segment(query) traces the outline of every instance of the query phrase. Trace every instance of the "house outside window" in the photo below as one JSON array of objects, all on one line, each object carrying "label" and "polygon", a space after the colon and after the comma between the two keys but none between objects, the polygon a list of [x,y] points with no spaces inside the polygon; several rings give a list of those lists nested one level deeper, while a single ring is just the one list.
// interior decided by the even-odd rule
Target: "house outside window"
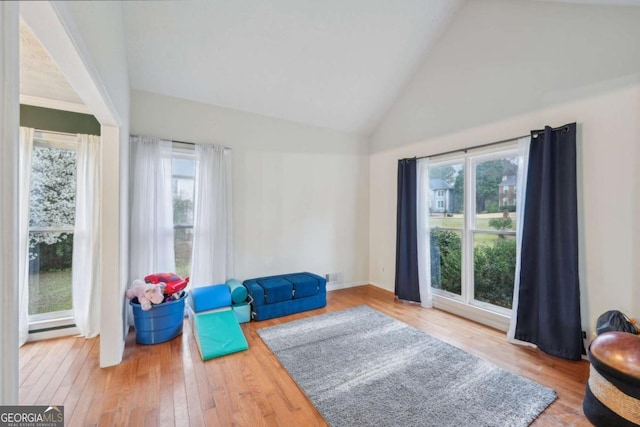
[{"label": "house outside window", "polygon": [[499,185],[499,190],[498,191],[501,196],[500,199],[499,207],[503,209],[505,208],[509,209],[516,205],[516,176],[512,175],[507,176],[503,176],[501,181]]},{"label": "house outside window", "polygon": [[452,189],[451,184],[448,183],[443,179],[439,177],[430,178],[430,210],[431,212],[447,214],[456,211],[456,200],[452,196]]}]

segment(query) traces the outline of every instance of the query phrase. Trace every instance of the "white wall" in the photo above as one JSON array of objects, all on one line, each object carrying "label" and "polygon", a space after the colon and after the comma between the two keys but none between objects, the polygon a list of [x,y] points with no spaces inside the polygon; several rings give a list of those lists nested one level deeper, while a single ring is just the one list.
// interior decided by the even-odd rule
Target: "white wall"
[{"label": "white wall", "polygon": [[568,103],[492,123],[486,125],[409,145],[372,154],[370,168],[377,172],[371,175],[370,212],[370,277],[373,282],[386,289],[393,290],[395,261],[395,214],[397,158],[433,154],[451,149],[523,135],[546,124],[554,126],[574,121],[578,122],[578,162],[581,281],[583,324],[592,330],[598,315],[609,309],[618,309],[633,315],[640,315],[640,302],[637,283],[640,278],[637,265],[640,248],[636,215],[640,198],[639,172],[640,152],[637,147],[640,143],[640,84],[637,79],[635,84]]},{"label": "white wall", "polygon": [[[125,329],[125,294],[128,272],[128,145],[129,123],[129,83],[122,11],[122,4],[118,2],[52,2],[53,6],[74,42],[93,81],[100,98],[94,104],[92,100],[83,98],[102,125],[102,156],[101,210],[102,234],[101,255],[102,265],[100,363],[102,367],[118,364],[121,360],[124,349]],[[87,88],[74,86],[82,98]]]},{"label": "white wall", "polygon": [[235,274],[241,280],[259,276],[299,271],[310,271],[318,274],[343,273],[342,285],[367,282],[368,276],[368,205],[369,164],[366,138],[266,117],[134,90],[131,99],[131,133],[150,135],[181,141],[219,144],[232,148]]},{"label": "white wall", "polygon": [[0,7],[0,149],[2,153],[0,160],[0,296],[2,300],[0,304],[0,405],[18,405],[18,389],[19,385],[18,370],[19,361],[18,354],[18,313],[19,309],[18,286],[18,254],[18,131],[19,123],[18,86],[19,72],[18,55],[19,34],[18,25],[19,19],[17,2],[1,2]]},{"label": "white wall", "polygon": [[605,91],[610,88],[598,84],[638,73],[640,67],[640,13],[640,7],[604,6],[591,6],[523,0],[470,0],[465,4],[386,116],[372,137],[372,151],[398,146],[473,127],[565,102],[584,95],[583,89]]},{"label": "white wall", "polygon": [[632,84],[621,85],[615,89],[556,106],[498,121],[478,127],[400,147],[377,152],[371,155],[370,170],[375,171],[370,180],[370,280],[378,286],[393,291],[394,284],[396,221],[395,211],[397,162],[398,158],[426,155],[527,134],[546,125],[557,126],[574,121],[578,123],[578,180],[580,273],[583,328],[592,333],[598,315],[609,309],[618,309],[631,315],[640,315],[640,300],[638,296],[638,283],[640,276],[637,265],[640,253],[637,216],[640,197],[640,148],[640,77]]},{"label": "white wall", "polygon": [[551,3],[493,0],[469,1],[372,137],[370,192],[370,281],[390,291],[394,288],[397,160],[404,157],[427,155],[524,135],[545,125],[557,126],[574,121],[578,123],[579,243],[583,327],[591,333],[599,314],[610,309],[618,309],[631,315],[640,315],[640,262],[640,236],[637,215],[640,210],[640,70],[640,46],[634,42],[640,38],[640,8],[583,6]]}]

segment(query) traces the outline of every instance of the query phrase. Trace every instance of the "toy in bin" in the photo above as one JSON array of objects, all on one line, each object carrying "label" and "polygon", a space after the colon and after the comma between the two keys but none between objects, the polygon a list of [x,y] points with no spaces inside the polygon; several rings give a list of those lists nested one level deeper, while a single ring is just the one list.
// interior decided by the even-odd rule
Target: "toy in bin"
[{"label": "toy in bin", "polygon": [[182,278],[174,273],[158,273],[156,274],[152,274],[145,277],[144,280],[147,283],[156,284],[160,284],[164,283],[166,285],[164,293],[167,295],[172,295],[186,288],[189,282],[189,278]]},{"label": "toy in bin", "polygon": [[184,293],[183,291],[189,283],[189,278],[183,278],[173,273],[157,273],[146,276],[143,280],[137,279],[133,281],[131,288],[126,291],[126,295],[133,303],[140,304],[140,308],[144,311],[150,310],[153,305],[179,300],[183,297]]},{"label": "toy in bin", "polygon": [[152,304],[159,304],[164,302],[165,297],[163,292],[165,287],[146,283],[141,280],[137,279],[132,282],[132,287],[126,291],[126,296],[131,300],[140,304],[142,310],[146,311],[151,309]]},{"label": "toy in bin", "polygon": [[132,307],[136,337],[136,342],[140,344],[158,344],[174,338],[182,333],[184,313],[184,304],[187,293],[185,289],[189,282],[189,278],[184,279],[173,273],[160,273],[147,276],[142,280],[134,280],[131,289],[127,290],[126,295],[129,299]]}]

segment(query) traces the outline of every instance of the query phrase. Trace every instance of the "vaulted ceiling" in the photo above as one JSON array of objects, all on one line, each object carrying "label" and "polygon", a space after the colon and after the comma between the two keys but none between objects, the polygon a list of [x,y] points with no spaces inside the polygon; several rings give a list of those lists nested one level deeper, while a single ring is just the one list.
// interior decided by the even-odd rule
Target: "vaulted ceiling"
[{"label": "vaulted ceiling", "polygon": [[[243,0],[188,0],[184,1],[123,1],[131,89],[141,90],[351,133],[370,134],[393,104],[466,2],[483,0]],[[53,63],[24,30],[20,40],[26,48],[21,54],[21,93],[35,96],[54,97],[70,102],[79,102],[76,94],[55,72]],[[579,3],[591,5],[640,5],[640,0],[511,0],[517,1]]]},{"label": "vaulted ceiling", "polygon": [[30,29],[21,22],[20,29],[20,96],[49,100],[62,101],[66,103],[83,104],[83,102],[71,86],[54,61]]},{"label": "vaulted ceiling", "polygon": [[441,0],[295,0],[249,1],[210,0],[178,2],[125,2],[124,10],[131,84],[133,88],[348,132],[370,132],[391,105],[398,93],[452,18],[463,1]]}]

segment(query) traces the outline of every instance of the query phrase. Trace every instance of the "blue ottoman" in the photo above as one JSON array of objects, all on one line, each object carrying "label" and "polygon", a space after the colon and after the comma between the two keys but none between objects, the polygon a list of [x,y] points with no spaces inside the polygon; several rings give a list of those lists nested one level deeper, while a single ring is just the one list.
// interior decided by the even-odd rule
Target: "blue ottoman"
[{"label": "blue ottoman", "polygon": [[243,283],[252,299],[252,320],[264,320],[319,308],[326,306],[326,280],[320,276],[306,272],[295,273],[245,280]]}]

